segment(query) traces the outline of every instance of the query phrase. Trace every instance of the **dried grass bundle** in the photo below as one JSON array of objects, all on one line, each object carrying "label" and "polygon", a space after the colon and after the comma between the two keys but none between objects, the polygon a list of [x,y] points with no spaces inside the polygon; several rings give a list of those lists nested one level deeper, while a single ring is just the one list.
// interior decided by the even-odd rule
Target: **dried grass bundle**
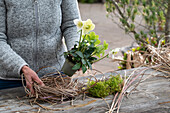
[{"label": "dried grass bundle", "polygon": [[144,54],[145,58],[150,57],[150,61],[151,60],[147,65],[149,66],[152,65],[156,65],[158,66],[154,68],[162,72],[166,73],[170,75],[170,43],[160,48],[157,48],[150,45],[147,45],[148,51]]},{"label": "dried grass bundle", "polygon": [[161,47],[155,47],[151,45],[145,45],[146,49],[146,51],[138,50],[140,51],[129,51],[125,54],[127,54],[127,60],[115,58],[113,61],[118,61],[123,62],[121,61],[125,62],[126,66],[126,69],[129,69],[138,67],[145,66],[149,67],[154,66],[154,70],[155,69],[168,74],[170,75],[170,43],[168,44],[167,44]]},{"label": "dried grass bundle", "polygon": [[[55,103],[62,102],[64,100],[73,98],[79,95],[81,90],[81,86],[83,86],[77,81],[79,80],[72,80],[72,78],[64,74],[59,73],[61,72],[57,72],[52,74],[43,76],[41,79],[45,85],[46,86],[40,86],[36,83],[33,84],[34,90],[35,90],[35,94],[32,98],[34,99],[34,102],[39,101],[45,101],[49,103]],[[27,93],[30,97],[30,93],[27,89]]]}]

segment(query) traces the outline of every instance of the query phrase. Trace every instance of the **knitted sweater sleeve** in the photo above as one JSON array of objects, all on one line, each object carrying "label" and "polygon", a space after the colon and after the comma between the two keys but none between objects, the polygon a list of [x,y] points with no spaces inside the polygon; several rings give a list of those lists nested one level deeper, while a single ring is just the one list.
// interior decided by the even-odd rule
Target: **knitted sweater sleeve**
[{"label": "knitted sweater sleeve", "polygon": [[[14,77],[18,78],[20,73],[20,71],[22,67],[22,66],[27,65],[28,65],[16,52],[15,53],[7,42],[8,38],[6,35],[6,9],[5,5],[4,0],[0,0],[0,66],[4,67],[7,71],[13,71],[11,72],[15,74],[11,77],[13,78]],[[4,77],[0,77],[1,78],[6,78]]]},{"label": "knitted sweater sleeve", "polygon": [[62,11],[62,24],[61,28],[63,33],[63,37],[64,36],[67,48],[69,50],[74,46],[75,42],[79,40],[79,34],[77,32],[76,24],[75,26],[73,20],[75,19],[79,19],[80,17],[78,6],[77,0],[62,0],[62,7],[61,5]]}]

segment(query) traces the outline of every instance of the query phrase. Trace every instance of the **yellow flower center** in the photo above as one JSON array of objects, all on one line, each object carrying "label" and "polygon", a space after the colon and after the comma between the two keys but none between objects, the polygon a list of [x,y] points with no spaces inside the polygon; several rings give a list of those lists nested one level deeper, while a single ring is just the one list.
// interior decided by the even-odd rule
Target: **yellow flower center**
[{"label": "yellow flower center", "polygon": [[92,26],[88,25],[84,28],[86,29],[90,29],[90,27]]},{"label": "yellow flower center", "polygon": [[77,26],[81,28],[83,25],[83,23],[82,22],[78,22]]}]

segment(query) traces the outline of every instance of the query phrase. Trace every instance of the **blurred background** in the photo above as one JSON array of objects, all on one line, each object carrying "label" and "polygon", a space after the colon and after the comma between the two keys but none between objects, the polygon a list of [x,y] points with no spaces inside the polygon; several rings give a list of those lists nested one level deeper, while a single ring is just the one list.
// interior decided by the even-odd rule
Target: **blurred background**
[{"label": "blurred background", "polygon": [[[155,60],[148,54],[153,54],[148,51],[148,45],[154,47],[152,48],[158,49],[162,47],[167,47],[170,42],[170,0],[79,0],[79,7],[82,19],[83,20],[91,19],[96,26],[94,31],[99,36],[101,41],[105,40],[109,45],[107,53],[113,49],[117,48],[121,48],[121,52],[120,52],[115,56],[122,56],[121,61],[118,66],[118,62],[113,62],[113,58],[109,57],[102,60],[94,64],[93,65],[93,69],[97,69],[104,73],[109,71],[113,71],[119,69],[129,69],[133,68],[138,67],[144,64],[147,65],[155,65]],[[144,55],[147,52],[149,53]]]},{"label": "blurred background", "polygon": [[[102,0],[79,0],[79,7],[82,19],[83,20],[91,19],[94,22],[95,26],[95,30],[94,30],[97,35],[99,35],[99,36],[102,41],[105,40],[106,40],[107,43],[109,43],[109,47],[108,51],[112,50],[110,49],[118,48],[122,47],[129,46],[134,42],[134,39],[129,36],[130,35],[125,34],[124,30],[123,30],[114,23],[113,22],[111,19],[106,16],[107,15],[105,6]],[[101,71],[104,73],[110,71],[116,70],[118,66],[119,65],[115,62],[112,62],[112,59],[106,58],[102,60],[93,64],[93,68]],[[85,2],[87,3],[84,3]]]}]

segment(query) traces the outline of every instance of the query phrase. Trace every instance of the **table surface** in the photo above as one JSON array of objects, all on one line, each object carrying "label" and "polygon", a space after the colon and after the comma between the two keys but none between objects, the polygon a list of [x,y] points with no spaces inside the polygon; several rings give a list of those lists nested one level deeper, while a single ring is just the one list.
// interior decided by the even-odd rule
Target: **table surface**
[{"label": "table surface", "polygon": [[[107,102],[110,106],[111,104],[113,99],[113,95],[111,95],[105,98],[105,102],[103,99],[97,98],[86,97],[84,101],[81,95],[74,101],[72,106],[69,104],[72,102],[68,101],[64,102],[60,104],[55,105],[51,105],[46,103],[40,104],[46,107],[53,109],[51,110],[46,110],[41,107],[37,105],[35,105],[31,106],[28,99],[24,98],[25,94],[24,89],[21,87],[17,88],[14,88],[2,90],[0,90],[0,113],[39,113],[37,112],[44,113],[103,113],[107,111],[108,111],[108,107],[106,103]],[[170,113],[170,82],[167,77],[166,79],[164,76],[163,78],[164,74],[160,72],[155,72],[155,70],[148,69],[150,70],[146,71],[143,78],[147,78],[148,77],[148,79],[143,82],[142,81],[136,89],[136,90],[131,93],[128,97],[124,97],[120,110],[120,113]],[[123,70],[116,72],[123,76],[126,73],[128,76],[128,73],[132,72],[132,70]],[[87,82],[87,77],[80,77],[78,78],[80,82]],[[105,77],[107,77],[112,74],[113,76],[116,73],[107,73],[106,72]],[[100,78],[104,75],[96,75],[97,78]],[[62,111],[58,111],[59,109],[63,109]]]}]

